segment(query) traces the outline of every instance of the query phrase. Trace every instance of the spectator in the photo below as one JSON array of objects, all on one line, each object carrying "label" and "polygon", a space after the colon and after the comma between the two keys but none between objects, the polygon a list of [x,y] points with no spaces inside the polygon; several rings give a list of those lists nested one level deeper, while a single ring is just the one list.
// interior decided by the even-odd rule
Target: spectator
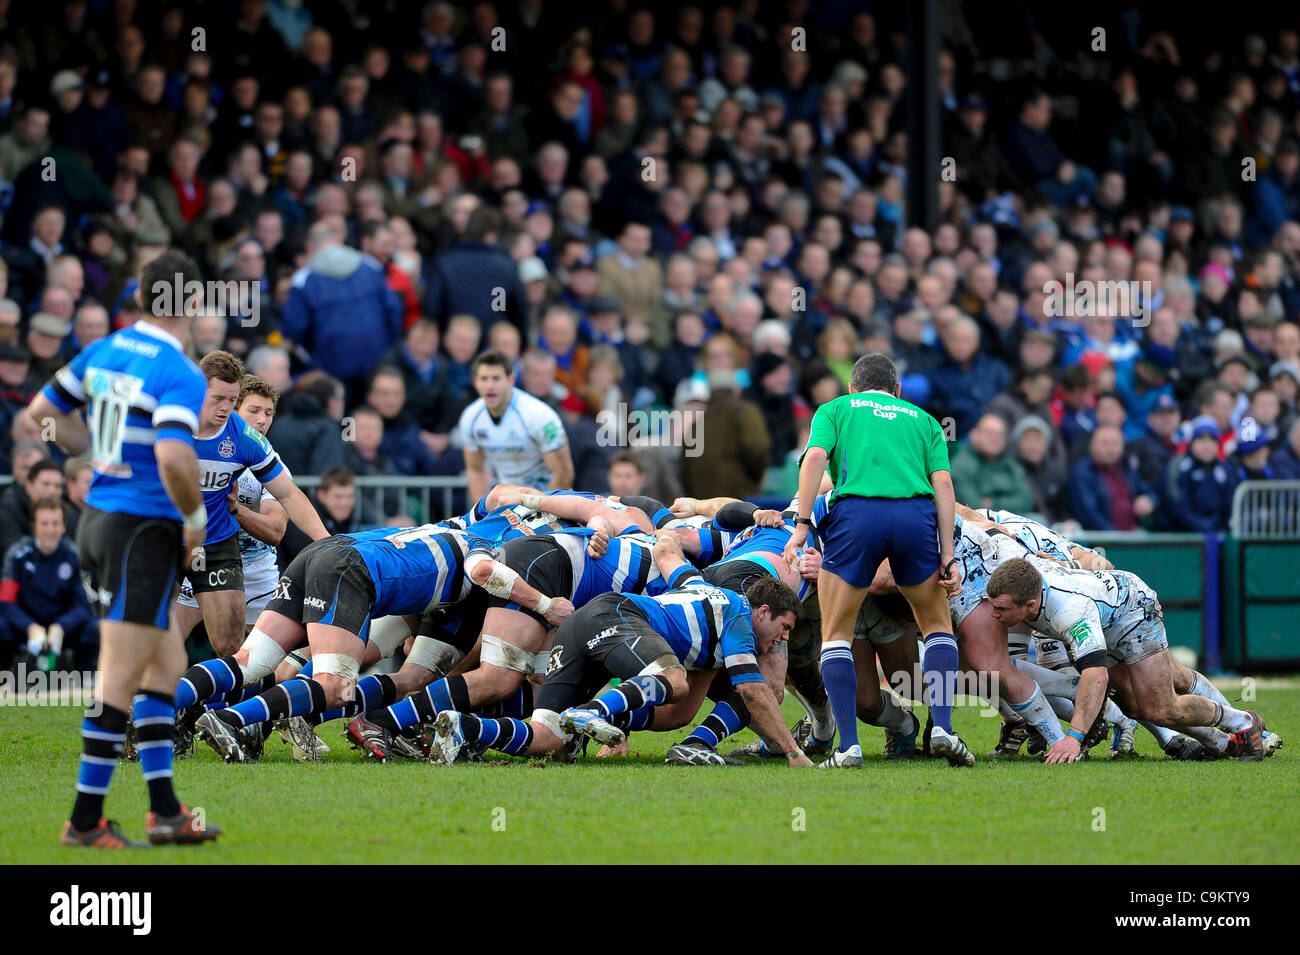
[{"label": "spectator", "polygon": [[392,366],[382,365],[374,372],[366,398],[368,407],[378,413],[383,420],[383,438],[379,449],[392,464],[393,472],[402,475],[429,475],[436,472],[436,464],[429,450],[421,439],[419,423],[407,404],[405,383],[400,370]]},{"label": "spectator", "polygon": [[717,367],[708,374],[709,400],[702,419],[699,437],[700,454],[686,457],[682,463],[682,480],[687,495],[702,499],[719,496],[752,497],[760,493],[763,479],[771,458],[771,440],[759,408],[741,397],[736,371]]},{"label": "spectator", "polygon": [[1226,530],[1230,519],[1232,497],[1239,479],[1236,466],[1219,458],[1220,430],[1212,418],[1203,416],[1192,420],[1190,442],[1187,452],[1173,459],[1170,465],[1171,493],[1166,513],[1166,521],[1171,530],[1213,533]]},{"label": "spectator", "polygon": [[1055,454],[1060,448],[1059,438],[1046,419],[1035,415],[1028,415],[1017,423],[1011,435],[1012,456],[1023,467],[1033,494],[1034,510],[1051,521],[1059,519],[1063,513],[1062,503],[1068,476],[1067,462],[1063,454]]},{"label": "spectator", "polygon": [[523,286],[519,279],[518,268],[506,252],[496,244],[502,230],[501,215],[495,210],[480,206],[470,214],[462,238],[438,258],[428,281],[424,313],[440,322],[445,334],[452,316],[468,315],[479,319],[480,333],[502,316],[512,322],[526,341],[530,338]]},{"label": "spectator", "polygon": [[86,498],[95,473],[88,457],[82,455],[68,458],[64,464],[65,491],[67,502],[70,506],[65,509],[68,520],[66,532],[71,539],[76,540],[76,531],[80,518],[86,507]]},{"label": "spectator", "polygon": [[979,351],[980,335],[978,324],[971,318],[963,316],[951,322],[941,335],[945,358],[939,365],[928,372],[935,417],[952,417],[958,435],[968,433],[974,426],[982,409],[1011,381],[1010,371],[998,360]]},{"label": "spectator", "polygon": [[[393,463],[383,450],[384,432],[383,417],[373,408],[363,405],[351,411],[352,434],[347,446],[347,468],[359,477],[392,477],[397,473]],[[364,526],[384,526],[388,517],[397,514],[404,509],[404,503],[396,489],[388,489],[377,494],[363,496],[358,517]]]},{"label": "spectator", "polygon": [[977,420],[966,441],[959,443],[951,458],[951,467],[955,497],[970,507],[1006,509],[1018,513],[1035,510],[1035,501],[1023,467],[1017,460],[1007,455],[1007,432],[1005,422],[995,414],[985,414]]},{"label": "spectator", "polygon": [[779,467],[795,446],[795,410],[794,395],[795,373],[789,362],[783,357],[767,351],[755,357],[751,371],[751,386],[745,395],[761,412],[771,440],[770,466]]},{"label": "spectator", "polygon": [[1164,496],[1164,480],[1170,461],[1177,452],[1175,437],[1180,421],[1180,410],[1178,404],[1172,396],[1162,394],[1147,415],[1144,433],[1129,444],[1127,451],[1139,475],[1148,486],[1159,490],[1162,500]]},{"label": "spectator", "polygon": [[[345,467],[330,467],[323,472],[311,500],[325,527],[331,535],[349,534],[361,529],[360,513],[357,507],[357,492],[355,474]],[[282,571],[310,542],[310,538],[290,521],[277,551],[277,561]]]},{"label": "spectator", "polygon": [[663,273],[658,261],[650,257],[651,239],[649,227],[644,222],[628,221],[618,239],[617,252],[599,259],[600,294],[612,296],[620,302],[629,321],[643,322],[650,327],[652,340],[659,348],[668,344],[669,328],[665,315],[658,307],[663,287]]},{"label": "spectator", "polygon": [[348,459],[348,452],[342,435],[340,422],[346,402],[342,382],[320,371],[313,371],[301,376],[291,393],[283,394],[267,436],[289,472],[299,475],[320,475],[330,469],[344,467]]},{"label": "spectator", "polygon": [[1123,430],[1113,425],[1099,425],[1092,433],[1089,443],[1089,457],[1078,462],[1071,470],[1068,483],[1068,499],[1071,513],[1085,530],[1136,530],[1139,521],[1148,518],[1155,509],[1154,492],[1145,484],[1132,467],[1123,462]]},{"label": "spectator", "polygon": [[540,330],[539,347],[556,359],[556,380],[571,393],[577,393],[585,386],[590,360],[589,350],[578,342],[578,320],[571,311],[560,304],[546,310]]},{"label": "spectator", "polygon": [[98,628],[87,599],[75,545],[65,532],[64,506],[57,497],[35,499],[31,507],[30,536],[23,536],[6,548],[0,587],[0,669],[5,669],[23,648],[34,658],[48,652],[55,654],[60,667],[71,665],[82,671],[93,669],[98,655]]},{"label": "spectator", "polygon": [[[21,478],[17,472],[14,476],[14,484],[0,496],[0,552],[7,552],[32,524],[34,502],[51,498],[62,501],[64,481],[62,468],[47,458],[43,457],[28,465],[25,473]],[[68,523],[66,516],[59,531],[65,530]]]},{"label": "spectator", "polygon": [[1254,418],[1246,417],[1241,420],[1233,456],[1240,470],[1239,476],[1243,480],[1272,480],[1278,476],[1270,465],[1271,448],[1267,432]]},{"label": "spectator", "polygon": [[360,395],[364,380],[380,356],[400,337],[402,308],[399,298],[387,285],[382,269],[343,243],[342,221],[325,219],[312,226],[307,236],[308,265],[296,275],[283,311],[283,336],[307,349],[318,367],[344,382],[346,388]]},{"label": "spectator", "polygon": [[1270,464],[1277,478],[1285,480],[1300,480],[1300,418],[1296,418],[1286,433],[1286,439],[1270,459]]},{"label": "spectator", "polygon": [[606,481],[610,494],[619,497],[627,497],[641,495],[645,482],[645,471],[641,456],[634,450],[623,450],[616,453],[610,458]]}]

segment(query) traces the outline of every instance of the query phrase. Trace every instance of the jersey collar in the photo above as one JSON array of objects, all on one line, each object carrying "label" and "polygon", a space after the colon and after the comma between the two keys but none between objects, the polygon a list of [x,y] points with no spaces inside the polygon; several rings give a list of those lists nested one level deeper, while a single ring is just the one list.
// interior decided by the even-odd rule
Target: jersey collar
[{"label": "jersey collar", "polygon": [[184,354],[184,347],[180,340],[170,333],[156,325],[140,319],[131,327],[144,335],[158,339],[172,345],[178,351]]}]

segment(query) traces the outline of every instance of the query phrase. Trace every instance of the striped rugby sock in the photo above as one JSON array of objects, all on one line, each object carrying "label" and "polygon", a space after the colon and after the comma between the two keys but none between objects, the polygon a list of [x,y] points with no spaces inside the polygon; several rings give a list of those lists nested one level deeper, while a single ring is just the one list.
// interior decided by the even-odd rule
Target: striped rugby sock
[{"label": "striped rugby sock", "polygon": [[843,752],[859,744],[857,725],[857,708],[856,703],[857,681],[851,642],[840,640],[823,642],[820,658],[822,677],[839,734],[838,752]]},{"label": "striped rugby sock", "polygon": [[72,828],[85,832],[95,827],[103,814],[103,806],[118,759],[123,750],[128,716],[127,712],[103,703],[99,712],[93,715],[90,710],[86,711],[81,728],[83,748],[77,784],[77,794],[71,817]]}]

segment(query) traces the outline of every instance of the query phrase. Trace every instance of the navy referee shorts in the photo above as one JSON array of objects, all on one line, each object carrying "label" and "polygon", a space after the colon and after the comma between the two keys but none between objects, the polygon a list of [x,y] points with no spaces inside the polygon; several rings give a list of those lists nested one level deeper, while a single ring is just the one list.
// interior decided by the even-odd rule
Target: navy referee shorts
[{"label": "navy referee shorts", "polygon": [[901,586],[915,586],[924,582],[940,568],[936,508],[930,497],[900,499],[847,496],[835,501],[817,530],[825,547],[821,566],[853,586],[865,588],[870,585],[881,562],[888,557],[895,581]]}]

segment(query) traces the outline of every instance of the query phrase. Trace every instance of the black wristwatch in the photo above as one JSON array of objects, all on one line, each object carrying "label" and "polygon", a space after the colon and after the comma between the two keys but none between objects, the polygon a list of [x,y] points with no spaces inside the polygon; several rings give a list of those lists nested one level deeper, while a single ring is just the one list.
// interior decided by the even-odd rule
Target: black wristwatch
[{"label": "black wristwatch", "polygon": [[811,518],[807,518],[797,517],[794,522],[798,525],[806,525],[810,527],[814,526]]}]

